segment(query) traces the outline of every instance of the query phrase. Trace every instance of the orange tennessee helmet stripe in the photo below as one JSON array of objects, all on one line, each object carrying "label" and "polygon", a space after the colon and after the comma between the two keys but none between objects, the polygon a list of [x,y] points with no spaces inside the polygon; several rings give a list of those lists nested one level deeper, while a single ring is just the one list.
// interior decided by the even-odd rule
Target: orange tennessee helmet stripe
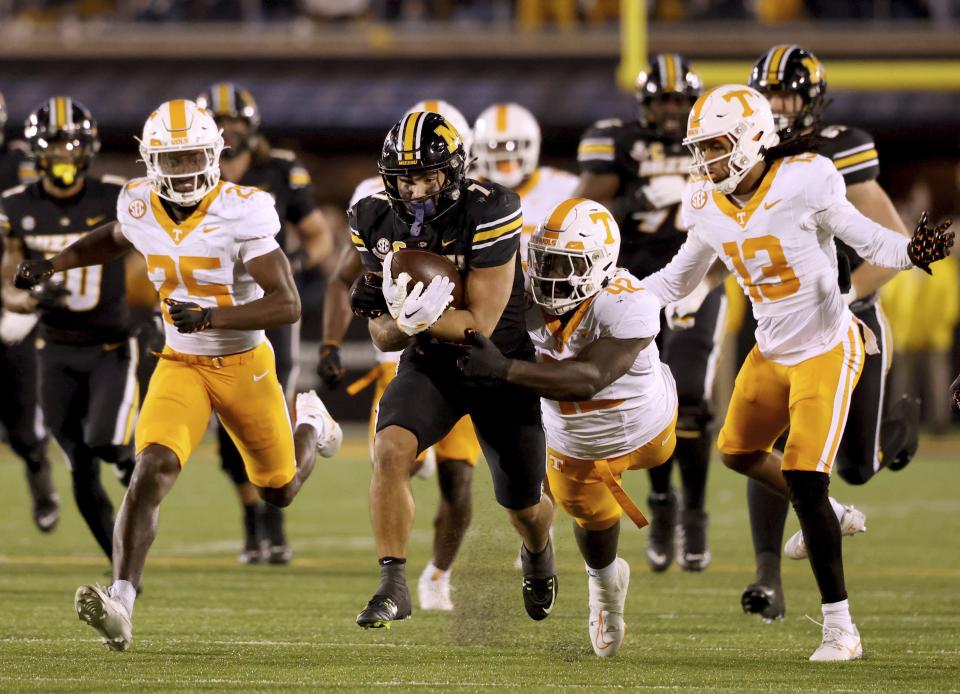
[{"label": "orange tennessee helmet stripe", "polygon": [[440,108],[438,100],[427,100],[423,102],[424,110],[429,112],[440,113]]},{"label": "orange tennessee helmet stripe", "polygon": [[185,131],[187,128],[185,100],[181,99],[176,99],[169,102],[170,122],[170,128],[172,132]]},{"label": "orange tennessee helmet stripe", "polygon": [[507,104],[498,104],[496,108],[496,129],[498,132],[502,132],[506,131],[508,122],[507,117]]},{"label": "orange tennessee helmet stripe", "polygon": [[698,98],[693,107],[690,119],[690,125],[693,127],[697,127],[701,118],[701,112],[709,95],[719,87],[714,87],[704,92],[699,98]]},{"label": "orange tennessee helmet stripe", "polygon": [[571,198],[558,205],[551,214],[545,226],[547,228],[558,231],[562,229],[563,223],[569,212],[577,205],[582,202],[586,202],[586,198]]}]

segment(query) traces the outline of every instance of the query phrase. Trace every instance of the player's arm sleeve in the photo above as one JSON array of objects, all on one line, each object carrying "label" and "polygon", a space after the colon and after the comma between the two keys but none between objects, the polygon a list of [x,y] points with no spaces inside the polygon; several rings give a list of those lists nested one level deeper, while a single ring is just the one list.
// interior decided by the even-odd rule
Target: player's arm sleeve
[{"label": "player's arm sleeve", "polygon": [[519,198],[514,192],[506,192],[499,204],[491,205],[476,223],[471,244],[470,266],[476,268],[496,267],[513,260],[518,253],[523,222]]},{"label": "player's arm sleeve", "polygon": [[601,338],[630,339],[641,339],[657,337],[660,327],[660,304],[657,298],[642,288],[639,292],[631,293],[626,292],[613,296],[601,294],[598,300],[600,304],[597,316],[599,321]]},{"label": "player's arm sleeve", "polygon": [[364,216],[362,208],[363,200],[351,207],[348,211],[348,225],[350,236],[350,240],[355,249],[359,252],[363,270],[368,271],[378,272],[382,271],[382,264],[378,258],[371,252],[364,240],[364,236],[360,231],[362,227],[361,221]]},{"label": "player's arm sleeve", "polygon": [[827,170],[821,183],[810,187],[806,192],[809,203],[814,210],[814,220],[819,228],[835,236],[857,252],[861,257],[880,267],[906,269],[913,266],[908,254],[910,239],[871,220],[858,211],[846,198],[844,180],[836,170]]},{"label": "player's arm sleeve", "polygon": [[595,125],[585,132],[578,145],[577,154],[577,160],[580,171],[585,171],[598,174],[613,173],[619,173],[616,155],[616,149],[615,128]]},{"label": "player's arm sleeve", "polygon": [[865,131],[849,127],[843,134],[844,141],[839,150],[832,155],[833,164],[848,186],[877,179],[879,175],[879,156],[873,138]]},{"label": "player's arm sleeve", "polygon": [[287,210],[287,220],[296,225],[317,208],[313,194],[312,180],[308,171],[300,162],[295,160],[290,167],[287,173],[288,183],[291,193],[289,204]]},{"label": "player's arm sleeve", "polygon": [[241,243],[258,239],[273,238],[280,231],[281,225],[272,197],[265,192],[257,191],[248,200],[243,203],[241,229],[238,239]]},{"label": "player's arm sleeve", "polygon": [[686,240],[672,260],[662,269],[643,279],[641,283],[642,287],[656,298],[662,306],[680,299],[691,293],[703,280],[716,257],[716,253],[700,236],[695,227],[688,231]]}]

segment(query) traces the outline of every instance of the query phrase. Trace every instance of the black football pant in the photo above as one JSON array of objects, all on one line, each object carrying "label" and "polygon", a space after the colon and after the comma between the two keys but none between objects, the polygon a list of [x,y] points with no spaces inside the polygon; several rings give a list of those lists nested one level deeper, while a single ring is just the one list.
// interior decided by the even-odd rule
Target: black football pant
[{"label": "black football pant", "polygon": [[41,401],[45,421],[51,433],[64,452],[72,473],[74,496],[79,510],[101,548],[108,557],[112,557],[113,506],[101,483],[99,459],[114,463],[129,462],[133,457],[132,433],[139,399],[137,380],[137,342],[131,338],[122,342],[101,345],[81,346],[47,343],[38,349]]},{"label": "black football pant", "polygon": [[[897,442],[884,438],[883,414],[886,378],[892,356],[889,350],[889,331],[879,303],[874,303],[854,313],[875,335],[880,353],[866,356],[862,373],[852,396],[848,418],[833,467],[841,478],[851,484],[860,485],[866,482],[899,452]],[[787,501],[755,480],[747,480],[747,496],[755,553],[780,556],[785,522],[789,506]],[[779,450],[783,450],[788,431],[774,446]]]},{"label": "black football pant", "polygon": [[6,432],[9,445],[24,462],[30,472],[36,474],[41,468],[50,466],[45,453],[46,433],[40,409],[37,364],[33,334],[16,345],[6,346],[0,344],[0,409],[0,420]]},{"label": "black football pant", "polygon": [[663,324],[658,344],[661,352],[661,360],[669,366],[677,387],[678,401],[677,443],[674,459],[649,471],[652,493],[665,494],[669,492],[673,460],[678,461],[683,488],[683,509],[700,511],[704,508],[708,466],[712,440],[710,434],[712,415],[709,403],[726,314],[726,302],[723,286],[713,290],[706,298],[695,316],[694,326],[687,330],[670,330]]}]

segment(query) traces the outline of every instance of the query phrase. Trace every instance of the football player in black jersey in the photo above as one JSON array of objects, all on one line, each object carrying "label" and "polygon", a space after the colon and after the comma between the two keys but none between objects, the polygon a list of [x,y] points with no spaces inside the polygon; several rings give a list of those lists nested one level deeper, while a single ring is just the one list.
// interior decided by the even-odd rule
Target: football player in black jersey
[{"label": "football player in black jersey", "polygon": [[[220,159],[221,179],[264,190],[273,197],[283,226],[276,239],[284,251],[290,251],[284,235],[287,222],[295,228],[310,265],[320,262],[332,251],[332,235],[321,212],[315,205],[310,175],[290,151],[271,148],[259,130],[261,119],[259,108],[249,91],[233,83],[221,82],[212,85],[196,99],[199,106],[209,109],[223,132],[225,146]],[[285,535],[283,509],[262,502],[255,487],[249,482],[240,454],[222,425],[218,428],[220,453],[223,469],[234,482],[243,508],[245,540],[239,559],[241,563],[253,564],[265,561],[272,564],[288,564],[293,555]],[[290,399],[298,374],[299,323],[268,329],[267,334],[276,355],[277,376]]]},{"label": "football player in black jersey", "polygon": [[[639,74],[636,85],[639,118],[627,121],[615,119],[600,121],[586,131],[579,145],[580,184],[574,195],[598,201],[612,211],[623,233],[619,264],[641,278],[664,267],[685,241],[685,232],[677,226],[681,199],[691,158],[681,143],[690,109],[702,91],[702,81],[683,56],[667,53],[653,56],[649,66]],[[725,306],[723,287],[718,287],[705,298],[690,329],[681,331],[665,325],[657,339],[663,361],[669,365],[677,385],[679,405],[675,459],[679,465],[683,491],[680,504],[671,485],[672,462],[650,469],[651,491],[648,501],[651,513],[650,531],[647,537],[647,558],[653,571],[667,570],[675,557],[675,528],[679,527],[682,535],[676,562],[687,571],[704,571],[711,559],[707,538],[707,515],[704,509],[708,462],[712,440],[709,427],[712,417],[709,403]]]},{"label": "football player in black jersey", "polygon": [[[50,465],[46,452],[46,434],[39,409],[36,358],[34,344],[34,326],[37,320],[34,314],[0,313],[0,390],[4,395],[0,403],[0,418],[10,447],[24,462],[32,503],[32,513],[35,524],[43,532],[51,532],[59,518],[59,499],[53,484]],[[0,192],[36,180],[36,170],[27,148],[22,142],[8,143],[4,137],[4,130],[8,117],[4,98],[0,93]],[[7,228],[6,218],[0,212],[0,232]]]},{"label": "football player in black jersey", "polygon": [[[404,566],[414,506],[409,479],[417,454],[441,439],[465,414],[470,414],[493,478],[496,497],[522,538],[523,598],[526,611],[535,620],[545,619],[553,609],[557,587],[552,545],[548,536],[554,506],[542,493],[545,447],[538,399],[525,390],[500,383],[476,385],[461,375],[456,363],[468,330],[487,335],[510,358],[533,360],[534,351],[524,323],[524,291],[518,251],[522,223],[519,196],[500,185],[465,178],[466,155],[460,134],[439,113],[411,112],[390,129],[378,162],[385,191],[359,200],[349,211],[351,238],[367,271],[351,296],[353,310],[368,317],[371,338],[384,351],[405,349],[395,379],[388,385],[379,405],[369,503],[382,578],[373,596],[356,620],[361,627],[379,627],[412,614]],[[447,310],[453,292],[448,278],[435,277],[425,288],[420,282],[409,288],[402,273],[395,281],[391,272],[393,251],[402,248],[422,249],[447,256],[459,267],[466,298],[465,306]]]},{"label": "football player in black jersey", "polygon": [[16,289],[13,280],[21,260],[41,260],[52,256],[89,231],[115,218],[117,200],[123,180],[91,177],[85,174],[100,145],[96,123],[88,110],[70,97],[56,96],[42,103],[27,119],[25,131],[41,180],[6,191],[1,200],[6,219],[3,288],[6,309],[21,312],[40,312],[38,348],[41,404],[45,421],[67,457],[71,469],[74,495],[79,509],[105,555],[112,556],[113,507],[100,482],[100,460],[115,463],[122,480],[128,481],[133,469],[132,427],[138,406],[135,341],[130,336],[123,261],[65,272],[29,291]]},{"label": "football player in black jersey", "polygon": [[[796,45],[776,45],[756,61],[748,84],[765,95],[771,102],[781,141],[780,148],[810,151],[832,159],[846,184],[846,197],[861,213],[884,226],[909,235],[892,202],[877,182],[880,161],[872,137],[864,130],[823,122],[827,85],[824,67],[814,54]],[[919,401],[903,396],[884,411],[886,377],[891,361],[889,328],[877,298],[877,290],[897,273],[865,262],[851,249],[837,240],[842,269],[844,256],[853,274],[840,280],[853,285],[845,295],[855,316],[874,332],[881,353],[866,356],[863,372],[852,396],[846,428],[837,453],[837,472],[847,483],[864,484],[884,466],[896,471],[905,466],[916,452],[919,421]],[[756,561],[757,578],[742,594],[743,610],[760,614],[767,621],[785,616],[785,606],[780,574],[781,548],[789,502],[750,479],[747,496]]]}]

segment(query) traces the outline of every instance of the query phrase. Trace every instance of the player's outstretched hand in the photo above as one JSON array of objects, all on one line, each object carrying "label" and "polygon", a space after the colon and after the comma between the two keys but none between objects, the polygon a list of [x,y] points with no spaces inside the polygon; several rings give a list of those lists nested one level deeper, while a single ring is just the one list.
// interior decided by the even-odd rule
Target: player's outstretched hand
[{"label": "player's outstretched hand", "polygon": [[328,390],[334,390],[338,388],[343,379],[345,374],[345,370],[342,366],[339,354],[340,350],[339,345],[330,343],[326,343],[321,346],[319,353],[319,360],[317,368],[317,373]]},{"label": "player's outstretched hand", "polygon": [[168,298],[163,300],[168,308],[168,312],[179,333],[194,333],[209,329],[212,310],[192,302],[183,302]]},{"label": "player's outstretched hand", "polygon": [[944,258],[949,254],[954,242],[954,232],[948,230],[952,223],[949,219],[931,228],[928,224],[928,213],[924,211],[913,233],[911,241],[908,247],[908,254],[913,264],[931,275],[932,273],[928,265]]},{"label": "player's outstretched hand", "polygon": [[469,330],[465,332],[466,343],[462,347],[464,354],[457,359],[457,366],[467,378],[501,381],[505,380],[510,366],[510,361],[489,338],[476,331]]},{"label": "player's outstretched hand", "polygon": [[433,278],[425,289],[422,282],[417,282],[407,296],[396,319],[397,326],[404,333],[411,336],[415,335],[426,330],[436,323],[453,300],[453,284],[448,277],[438,275]]},{"label": "player's outstretched hand", "polygon": [[57,282],[49,281],[45,281],[31,289],[31,294],[35,298],[37,308],[41,311],[52,311],[67,309],[66,299],[71,293],[67,288]]},{"label": "player's outstretched hand", "polygon": [[358,316],[373,319],[377,318],[386,313],[388,309],[383,292],[381,278],[372,272],[365,272],[360,275],[351,287],[350,294],[350,303],[352,312]]},{"label": "player's outstretched hand", "polygon": [[960,413],[960,375],[958,375],[954,382],[951,384],[950,391],[952,406],[956,412]]},{"label": "player's outstretched hand", "polygon": [[53,264],[47,260],[25,260],[18,265],[14,283],[15,287],[19,289],[30,289],[42,282],[50,278],[54,273]]}]

